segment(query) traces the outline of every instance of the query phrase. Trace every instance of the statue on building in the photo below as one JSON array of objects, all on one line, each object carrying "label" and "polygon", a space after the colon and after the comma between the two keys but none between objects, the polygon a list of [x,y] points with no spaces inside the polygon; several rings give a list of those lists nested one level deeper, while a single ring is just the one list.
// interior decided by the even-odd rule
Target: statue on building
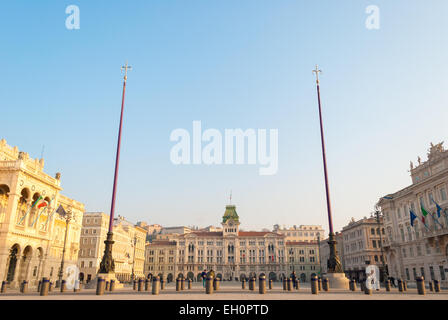
[{"label": "statue on building", "polygon": [[417,158],[418,161],[419,166],[421,163],[421,158],[419,156],[418,159]]},{"label": "statue on building", "polygon": [[413,163],[414,162],[410,161],[410,169],[412,170],[414,167]]},{"label": "statue on building", "polygon": [[428,159],[432,159],[435,156],[441,153],[445,150],[443,146],[444,141],[443,143],[443,141],[439,143],[434,145],[431,141],[430,146],[430,147],[428,150],[428,155],[427,153]]}]

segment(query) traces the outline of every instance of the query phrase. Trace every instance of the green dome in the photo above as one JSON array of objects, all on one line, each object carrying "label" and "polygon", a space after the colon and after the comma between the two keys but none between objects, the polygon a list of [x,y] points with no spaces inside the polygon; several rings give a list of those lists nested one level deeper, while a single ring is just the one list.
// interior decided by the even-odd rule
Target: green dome
[{"label": "green dome", "polygon": [[226,208],[223,218],[223,223],[226,223],[227,221],[227,220],[231,219],[236,222],[239,222],[239,217],[236,211],[236,209],[235,205],[227,205]]}]

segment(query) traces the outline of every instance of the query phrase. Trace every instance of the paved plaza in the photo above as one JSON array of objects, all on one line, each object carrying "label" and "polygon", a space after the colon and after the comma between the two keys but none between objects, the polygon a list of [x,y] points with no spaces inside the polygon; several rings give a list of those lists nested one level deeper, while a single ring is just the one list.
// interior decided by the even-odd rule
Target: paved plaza
[{"label": "paved plaza", "polygon": [[392,288],[391,292],[387,292],[383,289],[373,292],[372,295],[367,295],[358,288],[356,292],[332,289],[328,292],[321,291],[318,295],[311,294],[310,284],[301,284],[300,290],[294,290],[290,292],[282,290],[281,284],[276,282],[272,290],[267,289],[267,294],[259,294],[258,289],[258,285],[255,291],[251,291],[247,289],[241,289],[241,284],[223,282],[218,291],[207,295],[201,283],[194,283],[191,290],[186,289],[182,291],[176,292],[174,283],[168,284],[164,290],[161,290],[159,295],[152,295],[151,290],[139,292],[133,290],[131,286],[126,286],[113,292],[109,292],[97,297],[95,289],[84,289],[77,293],[71,291],[63,293],[54,290],[47,296],[40,296],[34,289],[25,294],[20,293],[18,290],[9,290],[6,293],[0,294],[0,300],[33,300],[37,299],[42,300],[203,300],[207,299],[214,300],[448,300],[448,290],[443,290],[439,293],[430,292],[426,289],[426,295],[418,295],[416,288],[410,288],[404,293],[400,293],[397,288]]}]

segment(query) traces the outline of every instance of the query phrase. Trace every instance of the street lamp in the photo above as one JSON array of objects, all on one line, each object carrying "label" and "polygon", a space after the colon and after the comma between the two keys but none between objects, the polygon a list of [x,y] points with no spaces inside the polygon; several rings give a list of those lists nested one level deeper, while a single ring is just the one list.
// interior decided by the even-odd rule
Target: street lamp
[{"label": "street lamp", "polygon": [[134,247],[133,260],[132,273],[131,278],[131,282],[133,282],[135,277],[135,271],[134,273],[135,267],[135,255],[136,249],[137,237],[135,234],[134,239]]},{"label": "street lamp", "polygon": [[387,267],[385,263],[384,253],[383,249],[383,245],[382,236],[380,218],[381,212],[378,205],[375,205],[375,212],[376,220],[378,225],[380,237],[380,248],[381,252],[382,268],[381,272],[383,276],[383,280],[385,283],[388,278]]},{"label": "street lamp", "polygon": [[319,270],[319,275],[322,276],[322,270],[321,259],[320,244],[320,234],[319,232],[317,236],[318,242],[318,249],[319,265],[320,269]]},{"label": "street lamp", "polygon": [[72,217],[72,211],[70,207],[68,210],[68,211],[63,217],[66,221],[66,226],[64,240],[62,256],[61,263],[58,275],[58,280],[57,287],[61,286],[62,284],[62,280],[64,272],[64,265],[67,237],[69,225],[69,223]]}]

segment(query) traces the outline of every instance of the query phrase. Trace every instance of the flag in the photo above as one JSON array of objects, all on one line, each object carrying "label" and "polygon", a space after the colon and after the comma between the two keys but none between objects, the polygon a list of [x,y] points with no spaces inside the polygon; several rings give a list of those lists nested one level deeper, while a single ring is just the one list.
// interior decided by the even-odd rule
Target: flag
[{"label": "flag", "polygon": [[35,205],[43,199],[42,195],[41,197],[40,195],[38,198],[33,204],[27,211],[24,216],[23,216],[19,222],[20,225],[22,222]]},{"label": "flag", "polygon": [[425,209],[422,203],[421,206],[421,211],[424,217],[425,217],[429,214],[428,213]]},{"label": "flag", "polygon": [[40,202],[37,206],[38,209],[43,208],[47,206],[48,206],[48,202],[45,200],[44,200]]},{"label": "flag", "polygon": [[412,212],[414,211],[410,210],[410,220],[411,226],[414,226],[414,220],[418,217]]},{"label": "flag", "polygon": [[58,209],[55,211],[62,216],[65,216],[67,213],[66,212],[62,206],[63,205],[59,205]]},{"label": "flag", "polygon": [[439,219],[441,215],[440,214],[441,210],[442,212],[442,207],[441,209],[440,205],[437,204],[434,199],[430,199],[435,203],[437,210],[437,215]]}]

